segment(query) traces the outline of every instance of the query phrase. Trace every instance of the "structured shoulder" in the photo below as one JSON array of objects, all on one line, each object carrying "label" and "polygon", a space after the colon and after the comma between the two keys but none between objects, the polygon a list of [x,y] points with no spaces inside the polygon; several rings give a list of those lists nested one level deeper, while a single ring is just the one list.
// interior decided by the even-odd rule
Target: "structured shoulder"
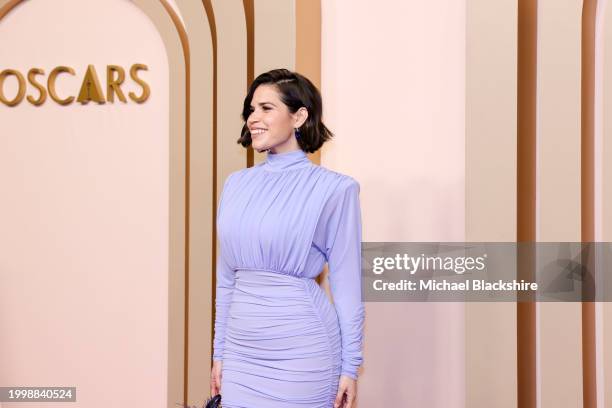
[{"label": "structured shoulder", "polygon": [[248,171],[252,169],[253,168],[243,168],[233,171],[227,176],[225,184],[228,185],[232,182],[235,181],[239,181]]},{"label": "structured shoulder", "polygon": [[230,175],[236,177],[234,178],[238,178],[254,170],[254,167],[244,167],[246,168],[241,168],[230,173]]},{"label": "structured shoulder", "polygon": [[346,189],[355,188],[359,189],[359,182],[354,178],[346,174],[341,173],[327,168],[322,166],[317,166],[320,170],[325,176],[328,180],[335,182],[337,189]]},{"label": "structured shoulder", "polygon": [[[338,172],[319,165],[314,164],[310,168],[306,170],[308,174],[315,176],[316,174],[317,183],[321,185],[325,185],[332,188],[332,190],[341,192],[351,188],[359,190],[359,184],[357,180],[349,175]],[[226,186],[231,184],[238,185],[243,182],[248,183],[250,179],[259,173],[259,164],[252,167],[249,167],[236,170],[230,173],[227,178],[225,184]]]}]

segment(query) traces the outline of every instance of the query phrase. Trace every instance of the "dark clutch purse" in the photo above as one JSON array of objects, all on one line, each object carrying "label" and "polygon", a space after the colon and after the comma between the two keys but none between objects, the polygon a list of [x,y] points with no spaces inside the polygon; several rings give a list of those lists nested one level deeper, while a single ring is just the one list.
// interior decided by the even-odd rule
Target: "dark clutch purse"
[{"label": "dark clutch purse", "polygon": [[217,394],[206,401],[206,403],[205,408],[221,408],[221,395],[219,394]]}]

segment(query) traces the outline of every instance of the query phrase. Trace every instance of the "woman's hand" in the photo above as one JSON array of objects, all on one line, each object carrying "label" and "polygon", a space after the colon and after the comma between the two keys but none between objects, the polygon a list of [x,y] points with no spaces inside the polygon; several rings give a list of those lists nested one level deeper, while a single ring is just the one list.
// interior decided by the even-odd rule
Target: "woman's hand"
[{"label": "woman's hand", "polygon": [[343,375],[340,377],[337,395],[334,404],[334,408],[353,408],[354,401],[356,397],[356,380],[347,376]]},{"label": "woman's hand", "polygon": [[213,365],[211,371],[210,383],[211,385],[211,396],[214,396],[220,393],[221,385],[222,365],[222,361],[218,360],[219,361],[213,361]]}]

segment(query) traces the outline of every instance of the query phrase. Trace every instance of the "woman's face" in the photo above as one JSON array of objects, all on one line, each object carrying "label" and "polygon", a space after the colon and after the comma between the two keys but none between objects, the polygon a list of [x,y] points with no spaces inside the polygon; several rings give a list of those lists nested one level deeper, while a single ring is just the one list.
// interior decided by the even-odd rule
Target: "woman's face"
[{"label": "woman's face", "polygon": [[307,118],[307,109],[301,108],[294,114],[290,113],[287,106],[281,101],[279,93],[274,85],[264,84],[257,87],[254,93],[251,103],[251,113],[247,120],[247,126],[250,132],[252,141],[252,147],[259,152],[261,152],[269,149],[272,153],[281,153],[300,149],[294,134],[294,128],[301,126]]}]

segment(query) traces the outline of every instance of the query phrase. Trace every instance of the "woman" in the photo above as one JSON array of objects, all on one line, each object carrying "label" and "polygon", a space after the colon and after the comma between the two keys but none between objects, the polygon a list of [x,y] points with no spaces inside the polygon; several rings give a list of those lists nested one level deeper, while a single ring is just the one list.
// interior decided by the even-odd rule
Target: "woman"
[{"label": "woman", "polygon": [[[230,174],[225,183],[220,200],[217,221],[221,252],[217,262],[216,312],[211,394],[221,393],[223,408],[351,408],[356,394],[357,371],[362,362],[362,340],[364,309],[361,297],[361,220],[359,200],[359,184],[353,178],[311,163],[306,154],[317,150],[333,136],[321,121],[322,105],[320,93],[306,77],[283,69],[263,73],[253,82],[245,99],[242,116],[245,122],[239,143],[267,154],[266,161]],[[334,303],[330,302],[315,280],[326,262],[329,267],[329,281]]]}]

